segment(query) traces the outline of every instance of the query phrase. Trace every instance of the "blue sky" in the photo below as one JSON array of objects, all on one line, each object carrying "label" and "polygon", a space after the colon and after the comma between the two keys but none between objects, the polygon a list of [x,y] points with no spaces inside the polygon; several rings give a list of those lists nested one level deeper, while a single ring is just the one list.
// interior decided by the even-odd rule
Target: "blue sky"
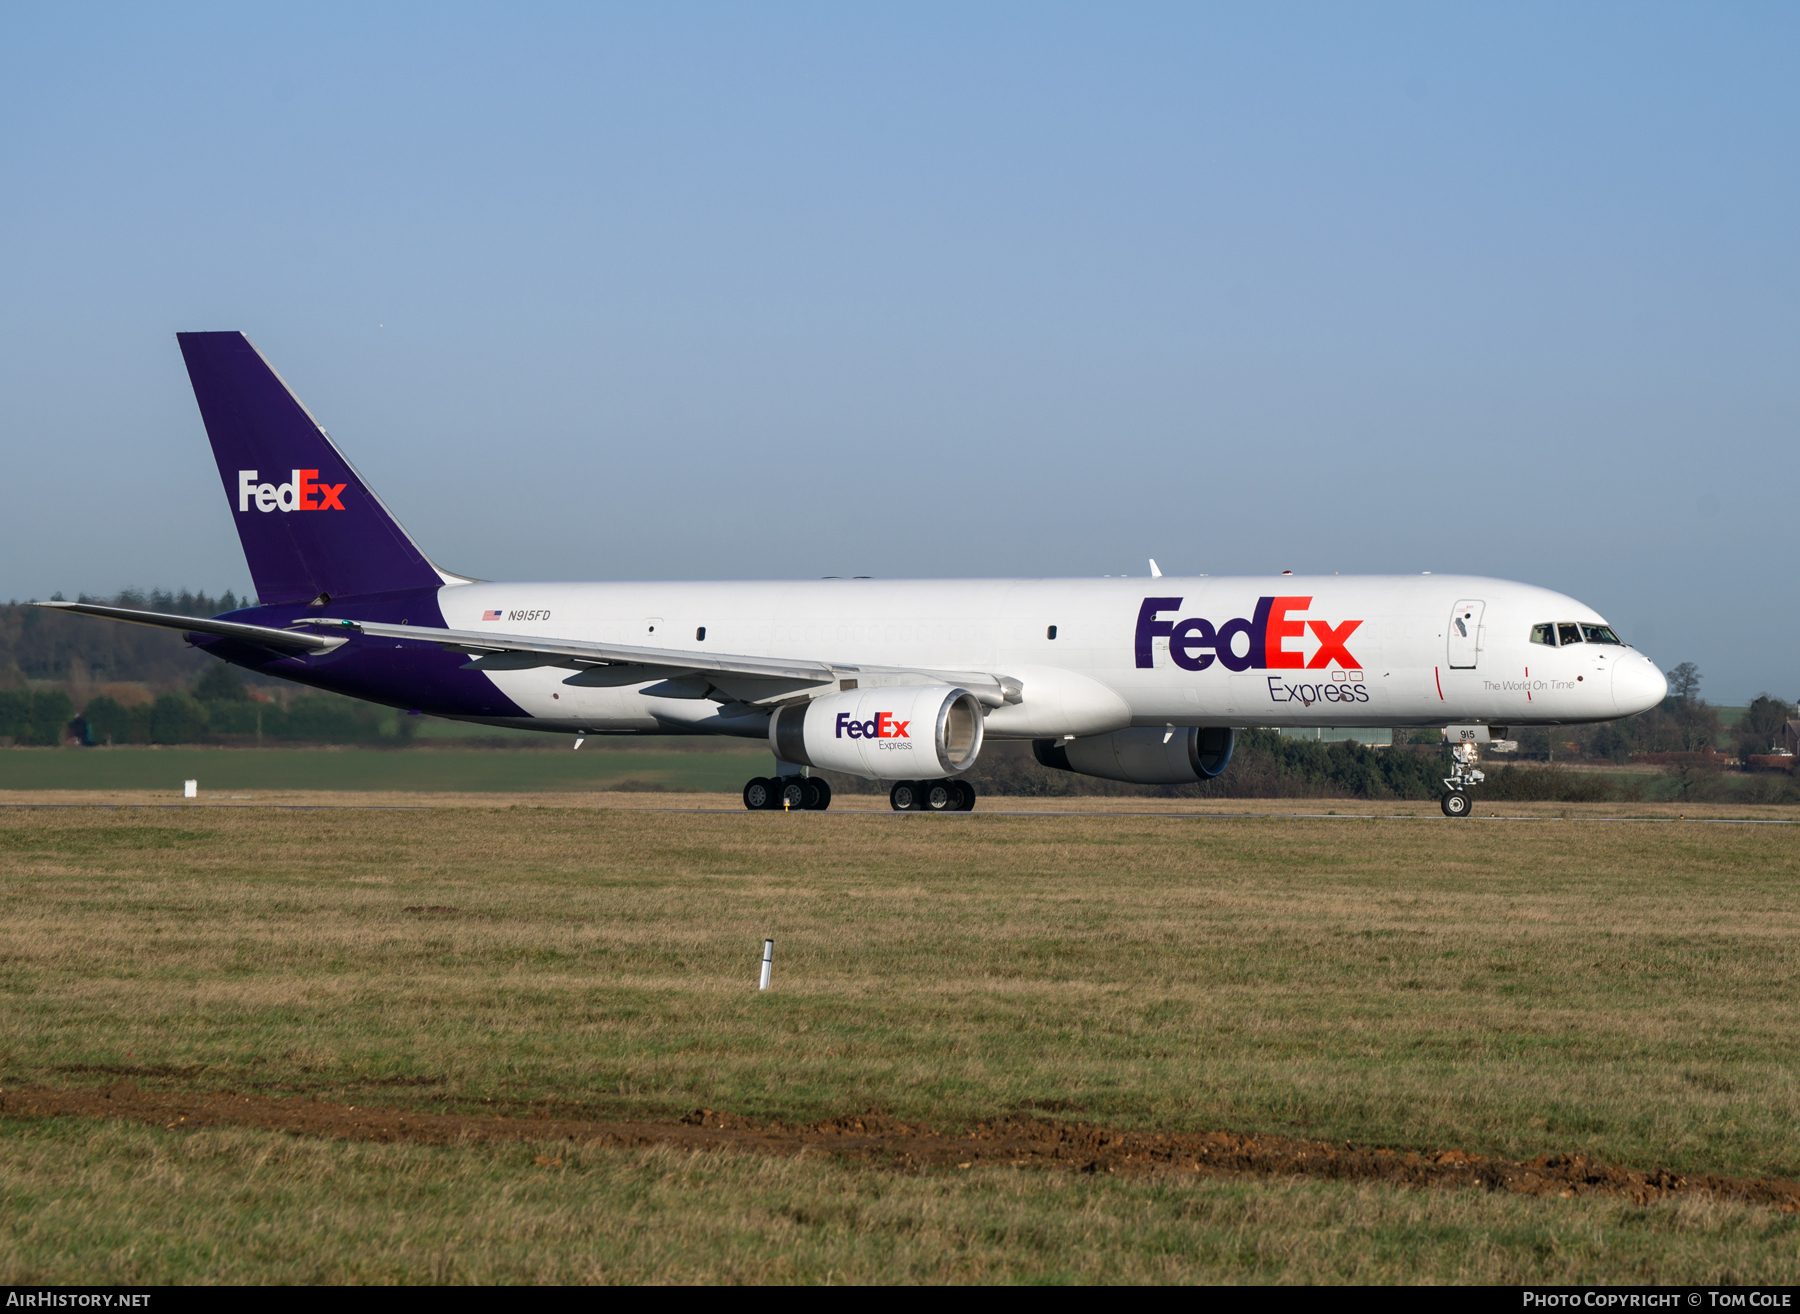
[{"label": "blue sky", "polygon": [[0,528],[0,597],[155,586],[245,590],[248,580],[172,335],[178,330],[242,328],[268,355],[431,554],[450,568],[490,578],[692,578],[1140,574],[1151,555],[1170,573],[1469,571],[1539,582],[1589,601],[1663,665],[1697,661],[1715,702],[1800,690],[1792,505],[1800,468],[1799,11],[1790,6],[908,6],[9,7],[0,26],[0,413],[10,497]]}]

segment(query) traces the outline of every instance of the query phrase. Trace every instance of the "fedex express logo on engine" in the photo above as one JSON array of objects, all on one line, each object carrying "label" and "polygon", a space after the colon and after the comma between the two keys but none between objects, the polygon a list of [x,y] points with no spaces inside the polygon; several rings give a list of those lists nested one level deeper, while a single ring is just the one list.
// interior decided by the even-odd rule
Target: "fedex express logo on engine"
[{"label": "fedex express logo on engine", "polygon": [[[1135,636],[1136,667],[1154,667],[1154,640],[1167,637],[1170,657],[1179,668],[1191,671],[1205,670],[1215,662],[1236,673],[1249,669],[1325,669],[1334,661],[1345,670],[1361,671],[1361,665],[1345,645],[1362,621],[1349,619],[1334,627],[1326,621],[1289,619],[1287,613],[1310,609],[1311,596],[1259,597],[1253,617],[1232,619],[1216,627],[1207,619],[1161,620],[1161,613],[1179,611],[1182,597],[1149,597],[1141,605]],[[1287,646],[1290,641],[1302,639],[1309,628],[1321,645],[1311,658]],[[1240,654],[1238,636],[1245,637]]]},{"label": "fedex express logo on engine", "polygon": [[260,512],[280,511],[284,512],[299,511],[346,510],[340,499],[346,483],[331,484],[318,482],[318,469],[295,469],[290,482],[280,484],[258,483],[259,472],[255,470],[239,470],[238,512],[249,512],[252,499]]},{"label": "fedex express logo on engine", "polygon": [[[838,713],[835,724],[835,738],[888,740],[910,740],[907,730],[911,722],[896,719],[890,713],[882,712],[869,721],[859,721],[848,713]],[[910,742],[903,745],[882,744],[881,747],[911,747]]]}]

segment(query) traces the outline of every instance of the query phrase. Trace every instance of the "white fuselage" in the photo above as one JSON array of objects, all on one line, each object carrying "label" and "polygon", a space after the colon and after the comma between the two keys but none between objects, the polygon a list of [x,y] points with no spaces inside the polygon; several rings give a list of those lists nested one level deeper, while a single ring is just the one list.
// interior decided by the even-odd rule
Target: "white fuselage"
[{"label": "white fuselage", "polygon": [[[1664,697],[1664,679],[1650,661],[1628,646],[1585,642],[1561,647],[1531,641],[1534,625],[1606,623],[1591,607],[1551,590],[1487,577],[1435,576],[1220,577],[954,581],[919,580],[633,583],[482,583],[445,586],[438,598],[448,628],[831,663],[845,672],[865,666],[990,673],[1022,682],[1022,698],[987,713],[989,737],[1020,738],[1099,734],[1131,726],[1378,726],[1486,723],[1507,726],[1601,721],[1643,711]],[[539,727],[600,732],[761,734],[742,717],[721,717],[717,701],[646,696],[650,684],[610,687],[570,686],[568,669],[544,667],[487,674]],[[1260,637],[1254,625],[1261,599],[1273,599]]]}]

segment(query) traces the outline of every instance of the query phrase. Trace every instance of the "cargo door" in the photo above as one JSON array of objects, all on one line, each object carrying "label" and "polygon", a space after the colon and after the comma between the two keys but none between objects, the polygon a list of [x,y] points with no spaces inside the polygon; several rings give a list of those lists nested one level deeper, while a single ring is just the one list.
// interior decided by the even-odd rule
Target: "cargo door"
[{"label": "cargo door", "polygon": [[1481,636],[1481,622],[1485,603],[1480,600],[1458,600],[1451,615],[1447,639],[1448,666],[1453,669],[1471,669],[1477,667]]}]

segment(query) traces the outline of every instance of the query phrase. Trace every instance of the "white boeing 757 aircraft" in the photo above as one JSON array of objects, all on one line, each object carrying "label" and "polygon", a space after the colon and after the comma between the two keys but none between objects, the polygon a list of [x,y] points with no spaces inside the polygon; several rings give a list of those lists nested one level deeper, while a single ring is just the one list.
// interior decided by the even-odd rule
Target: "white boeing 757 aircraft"
[{"label": "white boeing 757 aircraft", "polygon": [[1225,771],[1240,727],[1441,727],[1457,748],[1442,805],[1447,815],[1467,816],[1479,745],[1517,726],[1597,722],[1647,710],[1666,696],[1665,677],[1588,606],[1551,590],[1494,579],[1446,575],[1059,580],[634,583],[491,583],[449,573],[426,557],[242,333],[178,334],[260,605],[206,620],[80,603],[43,605],[178,630],[216,657],[264,673],[442,718],[581,735],[715,734],[767,739],[780,767],[744,787],[747,808],[827,807],[831,794],[813,767],[889,781],[896,810],[970,809],[975,792],[962,780],[989,739],[1031,739],[1038,760],[1053,768],[1139,783],[1193,783]]}]

